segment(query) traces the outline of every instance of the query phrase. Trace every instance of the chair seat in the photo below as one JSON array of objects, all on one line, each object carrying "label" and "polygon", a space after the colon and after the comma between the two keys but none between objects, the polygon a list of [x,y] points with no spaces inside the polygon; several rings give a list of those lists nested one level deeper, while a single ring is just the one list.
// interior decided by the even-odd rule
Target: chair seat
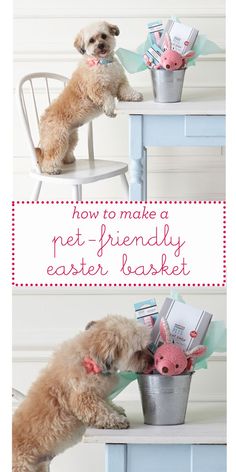
[{"label": "chair seat", "polygon": [[90,183],[120,175],[125,173],[128,171],[128,167],[127,163],[104,160],[95,159],[94,161],[90,161],[87,159],[76,159],[74,163],[70,164],[63,164],[62,173],[58,175],[52,175],[41,173],[36,169],[31,169],[31,176],[39,180],[44,181],[52,181],[56,183],[75,184],[83,184]]}]

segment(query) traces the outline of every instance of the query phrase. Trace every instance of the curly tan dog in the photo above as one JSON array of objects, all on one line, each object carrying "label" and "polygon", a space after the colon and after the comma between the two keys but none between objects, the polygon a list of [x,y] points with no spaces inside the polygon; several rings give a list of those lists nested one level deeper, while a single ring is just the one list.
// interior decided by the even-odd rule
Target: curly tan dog
[{"label": "curly tan dog", "polygon": [[130,87],[123,69],[119,62],[114,58],[115,36],[119,35],[119,28],[104,21],[95,23],[82,30],[75,39],[74,45],[83,56],[78,67],[72,76],[64,90],[59,96],[47,109],[41,120],[40,127],[40,148],[36,149],[39,163],[42,171],[51,174],[57,174],[61,172],[62,163],[71,163],[75,160],[73,151],[77,143],[77,128],[103,113],[110,117],[115,117],[115,97],[122,101],[142,101],[142,95]]},{"label": "curly tan dog", "polygon": [[108,397],[116,385],[118,380],[117,370],[143,371],[149,364],[150,360],[146,350],[149,341],[150,333],[149,329],[133,320],[118,316],[108,316],[102,320],[90,323],[87,330],[78,335],[73,339],[64,343],[54,356],[49,364],[32,386],[28,394],[16,411],[13,418],[13,472],[47,472],[48,464],[53,457],[79,441],[84,433],[87,426],[120,429],[129,427],[129,423],[123,410],[109,401]]}]

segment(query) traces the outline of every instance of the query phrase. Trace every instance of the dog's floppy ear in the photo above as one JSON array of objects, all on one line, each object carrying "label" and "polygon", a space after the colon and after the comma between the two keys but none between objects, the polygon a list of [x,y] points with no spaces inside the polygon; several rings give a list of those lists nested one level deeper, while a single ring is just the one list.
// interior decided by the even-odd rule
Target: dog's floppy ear
[{"label": "dog's floppy ear", "polygon": [[85,46],[83,34],[81,31],[76,37],[74,42],[74,46],[81,54],[85,54],[86,50],[85,52]]},{"label": "dog's floppy ear", "polygon": [[124,342],[121,338],[116,332],[112,332],[107,330],[103,330],[95,332],[93,336],[91,350],[91,356],[93,357],[103,364],[104,364],[109,368],[111,367],[115,360],[119,359],[121,355],[122,350],[124,347]]},{"label": "dog's floppy ear", "polygon": [[96,322],[95,321],[91,321],[86,325],[85,330],[87,330],[92,327],[92,326],[96,324]]},{"label": "dog's floppy ear", "polygon": [[120,33],[120,31],[117,25],[109,24],[108,25],[108,26],[110,34],[114,36],[118,36]]}]

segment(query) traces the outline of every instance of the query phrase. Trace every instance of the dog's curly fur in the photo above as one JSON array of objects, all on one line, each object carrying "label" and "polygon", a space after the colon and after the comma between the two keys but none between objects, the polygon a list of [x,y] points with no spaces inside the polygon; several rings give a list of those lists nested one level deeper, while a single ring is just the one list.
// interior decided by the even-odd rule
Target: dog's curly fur
[{"label": "dog's curly fur", "polygon": [[[94,23],[80,31],[75,40],[74,45],[83,56],[77,68],[63,91],[59,96],[47,109],[42,117],[40,124],[40,147],[36,149],[37,157],[42,171],[51,174],[61,173],[62,163],[67,164],[72,163],[75,159],[73,152],[78,140],[77,128],[103,113],[110,117],[115,117],[115,98],[122,101],[142,101],[142,94],[131,88],[121,65],[114,57],[115,36],[119,35],[119,28],[104,21]],[[102,59],[106,58],[113,62],[105,65],[101,64],[91,67],[88,62],[89,58]]]},{"label": "dog's curly fur", "polygon": [[[46,472],[48,463],[56,455],[80,440],[87,426],[93,426],[99,428],[111,428],[120,429],[130,427],[123,409],[106,400],[118,381],[117,370],[128,370],[142,372],[150,362],[146,349],[150,336],[150,332],[148,328],[124,317],[113,315],[88,325],[88,329],[78,335],[73,339],[64,343],[54,355],[50,363],[31,387],[28,394],[16,411],[13,418],[13,472]],[[93,359],[101,368],[103,372],[96,374],[88,373],[82,362],[87,357]]]}]

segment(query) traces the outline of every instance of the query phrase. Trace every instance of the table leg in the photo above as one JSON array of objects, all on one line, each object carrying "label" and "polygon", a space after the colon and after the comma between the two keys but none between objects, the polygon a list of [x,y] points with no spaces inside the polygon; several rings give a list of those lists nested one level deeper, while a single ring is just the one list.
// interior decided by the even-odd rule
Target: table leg
[{"label": "table leg", "polygon": [[130,139],[129,147],[130,161],[130,173],[129,196],[129,200],[136,200],[140,201],[143,200],[144,193],[143,186],[144,181],[143,176],[143,170],[144,172],[143,163],[144,158],[143,137],[143,115],[130,115],[130,129],[129,133]]},{"label": "table leg", "polygon": [[141,198],[145,201],[147,201],[147,148],[144,147],[143,150],[143,198]]},{"label": "table leg", "polygon": [[105,467],[105,472],[126,472],[127,470],[127,445],[125,444],[106,444],[105,447],[106,458]]}]

